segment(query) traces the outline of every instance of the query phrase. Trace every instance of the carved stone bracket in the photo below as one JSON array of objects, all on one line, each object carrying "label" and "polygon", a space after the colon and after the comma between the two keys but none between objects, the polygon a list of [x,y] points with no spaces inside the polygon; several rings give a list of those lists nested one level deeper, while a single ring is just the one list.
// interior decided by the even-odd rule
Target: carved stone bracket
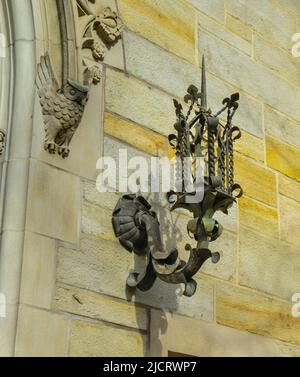
[{"label": "carved stone bracket", "polygon": [[[80,123],[88,98],[90,85],[97,85],[102,79],[102,69],[101,64],[107,51],[115,44],[120,37],[123,24],[115,11],[108,7],[100,9],[101,3],[91,0],[73,0],[56,1],[59,17],[62,51],[62,77],[55,76],[50,57],[48,53],[41,57],[37,71],[37,85],[45,126],[45,134],[44,149],[51,154],[57,153],[64,158],[68,157],[70,151],[69,146],[73,136]],[[75,19],[78,15],[78,26],[80,30],[80,40],[76,46],[81,46],[80,59],[80,67],[74,67],[77,63],[76,52],[74,60],[74,43],[76,32]],[[72,4],[76,4],[77,16],[73,8]]]}]

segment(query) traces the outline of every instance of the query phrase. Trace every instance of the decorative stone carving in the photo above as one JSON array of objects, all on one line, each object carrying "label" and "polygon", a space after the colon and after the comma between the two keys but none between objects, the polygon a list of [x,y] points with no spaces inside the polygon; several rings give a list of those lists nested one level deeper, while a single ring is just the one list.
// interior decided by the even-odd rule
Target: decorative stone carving
[{"label": "decorative stone carving", "polygon": [[88,96],[89,88],[78,84],[71,80],[68,80],[67,83],[60,88],[53,72],[50,59],[48,53],[45,56],[41,57],[41,61],[38,65],[38,72],[36,81],[45,124],[45,137],[44,148],[51,154],[55,154],[56,152],[64,158],[68,157],[69,153],[69,144],[74,134],[80,123]]},{"label": "decorative stone carving", "polygon": [[0,129],[0,156],[2,156],[4,152],[6,143],[6,134],[4,130]]},{"label": "decorative stone carving", "polygon": [[96,85],[101,81],[102,75],[102,70],[100,66],[92,63],[87,59],[83,59],[83,66],[86,67],[83,74],[84,74],[84,82],[86,85],[90,85],[92,84]]},{"label": "decorative stone carving", "polygon": [[[62,52],[62,74],[60,78],[55,77],[48,53],[42,56],[37,71],[37,85],[45,126],[45,135],[44,148],[51,154],[59,153],[64,159],[70,154],[69,145],[73,136],[81,121],[88,95],[90,85],[100,83],[102,76],[102,68],[101,63],[107,51],[120,37],[123,24],[115,11],[108,7],[100,9],[102,3],[94,0],[78,0],[74,1],[68,0],[56,0],[59,17]],[[74,54],[74,48],[72,44],[75,39],[76,30],[80,31],[77,35],[77,45],[82,47],[79,67],[77,66],[78,52]],[[74,20],[79,21],[77,30]],[[78,19],[74,18],[78,10]],[[75,14],[73,5],[75,5]]]},{"label": "decorative stone carving", "polygon": [[88,18],[83,35],[83,39],[82,48],[87,48],[91,49],[93,56],[96,61],[103,60],[106,52],[118,39],[121,35],[123,24],[117,13],[113,11],[110,7],[106,7],[98,16],[87,5],[83,6],[83,0],[78,0],[78,4],[86,13],[87,18]]},{"label": "decorative stone carving", "polygon": [[82,48],[90,50],[89,58],[94,64],[90,64],[84,72],[85,76],[85,82],[91,82],[96,84],[100,81],[101,77],[99,77],[100,69],[97,69],[97,63],[101,62],[105,57],[106,53],[117,41],[121,37],[121,33],[123,26],[123,24],[116,12],[109,7],[104,8],[99,14],[88,4],[91,3],[95,4],[94,0],[77,0],[78,9],[78,13],[81,20],[82,30]]}]

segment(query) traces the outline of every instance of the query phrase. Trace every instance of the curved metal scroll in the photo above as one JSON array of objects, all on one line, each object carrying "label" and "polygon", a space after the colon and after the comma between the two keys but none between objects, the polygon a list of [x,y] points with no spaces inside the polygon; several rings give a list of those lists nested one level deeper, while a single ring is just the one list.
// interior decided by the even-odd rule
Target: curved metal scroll
[{"label": "curved metal scroll", "polygon": [[131,287],[136,287],[142,291],[148,291],[152,286],[157,278],[169,283],[176,284],[185,283],[184,295],[191,296],[196,292],[197,283],[192,278],[198,271],[207,259],[212,258],[213,263],[219,262],[219,253],[212,253],[208,248],[209,240],[217,238],[221,233],[221,228],[216,220],[210,219],[208,215],[204,221],[196,220],[196,228],[194,229],[194,222],[189,222],[188,229],[195,234],[195,237],[198,241],[197,248],[192,248],[188,243],[185,248],[191,252],[187,262],[180,259],[177,249],[167,251],[163,249],[158,220],[154,211],[151,211],[151,206],[143,197],[134,195],[124,195],[118,202],[113,213],[112,221],[114,232],[122,246],[128,250],[147,257],[147,264],[145,268],[144,275],[140,278],[139,273],[135,272],[130,273],[126,283]]}]

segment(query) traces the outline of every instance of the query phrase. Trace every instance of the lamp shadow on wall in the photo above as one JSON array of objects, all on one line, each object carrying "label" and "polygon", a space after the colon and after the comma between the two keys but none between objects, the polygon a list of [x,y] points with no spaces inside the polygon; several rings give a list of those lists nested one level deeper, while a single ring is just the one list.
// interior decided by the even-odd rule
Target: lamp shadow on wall
[{"label": "lamp shadow on wall", "polygon": [[[182,286],[177,284],[169,284],[157,279],[152,288],[146,292],[142,292],[137,289],[126,286],[126,296],[128,301],[133,301],[138,304],[146,305],[148,308],[165,309],[174,312],[178,312],[180,296],[182,296],[184,290]],[[152,205],[152,209],[156,212],[160,224],[161,236],[165,250],[171,250],[177,247],[179,251],[183,248],[184,242],[183,233],[186,229],[181,229],[178,223],[179,218],[179,214],[175,212],[170,212],[167,206],[162,199],[157,193],[152,193],[147,195],[143,194],[147,201]],[[167,331],[168,325],[165,315],[162,309],[160,321],[156,321],[156,326],[150,323],[151,331],[150,338],[156,343],[155,350],[156,356],[161,355],[162,349],[160,345],[159,337]],[[133,265],[132,270],[143,274],[146,264],[146,257],[133,254]],[[136,319],[141,329],[145,319],[139,315],[139,311],[136,311]],[[145,344],[144,349],[145,356],[149,351],[149,344]],[[149,320],[151,323],[151,317],[149,314]]]}]

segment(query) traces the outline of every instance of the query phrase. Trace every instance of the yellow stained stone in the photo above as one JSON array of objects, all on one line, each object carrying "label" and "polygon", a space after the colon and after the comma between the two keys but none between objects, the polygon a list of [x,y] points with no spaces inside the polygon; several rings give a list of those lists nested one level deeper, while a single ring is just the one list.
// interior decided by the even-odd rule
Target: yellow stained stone
[{"label": "yellow stained stone", "polygon": [[252,135],[246,131],[242,130],[242,134],[241,138],[237,140],[234,144],[234,150],[246,156],[258,161],[263,162],[264,160],[264,145],[263,140],[257,137]]},{"label": "yellow stained stone", "polygon": [[279,193],[285,196],[300,202],[300,184],[295,181],[292,180],[280,175],[279,178]]},{"label": "yellow stained stone", "polygon": [[238,35],[242,38],[249,42],[253,41],[252,40],[252,32],[251,28],[242,22],[238,19],[227,14],[226,19],[226,25],[227,29]]},{"label": "yellow stained stone", "polygon": [[167,151],[167,138],[164,136],[140,126],[139,125],[128,120],[123,119],[111,113],[107,112],[106,111],[104,119],[104,129],[105,133],[118,139],[124,141],[129,144],[147,153],[155,156],[160,155],[166,155]]},{"label": "yellow stained stone", "polygon": [[267,206],[245,196],[244,196],[238,200],[240,225],[248,226],[255,230],[260,231],[263,229],[264,234],[267,234],[271,236],[278,237],[278,214],[276,209]]},{"label": "yellow stained stone", "polygon": [[176,0],[120,0],[119,3],[120,15],[128,28],[162,47],[167,50],[177,55],[194,64],[196,60],[195,38],[196,32],[196,11],[184,1]]},{"label": "yellow stained stone", "polygon": [[222,283],[217,286],[216,299],[216,318],[217,322],[224,325],[278,339],[295,344],[300,344],[300,323],[299,318],[292,317],[291,310],[291,304],[277,300],[269,298],[263,296],[238,287]]},{"label": "yellow stained stone", "polygon": [[126,326],[134,328],[147,329],[147,313],[146,309],[124,300],[119,300],[112,297],[103,295],[93,292],[73,287],[67,287],[59,286],[56,288],[55,301],[55,309],[66,312],[92,318]]},{"label": "yellow stained stone", "polygon": [[118,328],[109,326],[99,323],[94,323],[75,320],[71,324],[70,345],[69,356],[104,357],[115,357],[119,356],[126,357],[140,357],[145,355],[146,337],[136,332],[128,330],[124,328]]},{"label": "yellow stained stone", "polygon": [[235,182],[239,183],[242,187],[245,195],[251,197],[267,204],[275,207],[277,203],[276,196],[276,181],[275,174],[258,164],[238,154],[235,154]]},{"label": "yellow stained stone", "polygon": [[281,239],[291,243],[293,243],[299,247],[300,245],[300,234],[299,230],[300,222],[300,203],[293,200],[284,196],[280,196],[280,201],[279,199],[280,207],[279,205],[280,211],[280,231]]},{"label": "yellow stained stone", "polygon": [[[81,229],[83,233],[88,234],[108,240],[115,242],[117,242],[117,239],[114,234],[111,222],[111,211],[106,209],[90,203],[84,200],[82,206],[82,225]],[[100,197],[103,193],[99,193]]]},{"label": "yellow stained stone", "polygon": [[280,141],[269,136],[266,136],[267,165],[272,168],[279,171],[288,176],[292,178],[296,179],[300,181],[300,150],[290,145],[283,143]]}]

